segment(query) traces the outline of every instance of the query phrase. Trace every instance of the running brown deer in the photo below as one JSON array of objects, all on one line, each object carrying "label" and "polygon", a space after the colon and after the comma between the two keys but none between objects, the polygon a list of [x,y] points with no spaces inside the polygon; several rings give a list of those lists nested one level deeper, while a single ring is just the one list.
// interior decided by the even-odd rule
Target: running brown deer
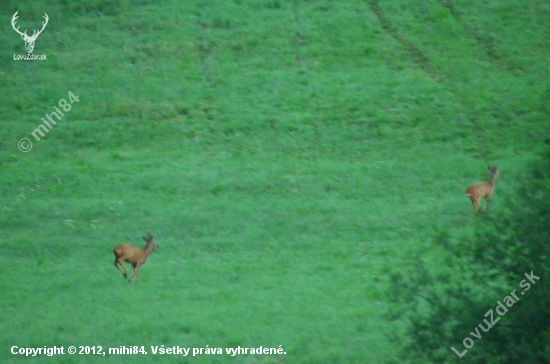
[{"label": "running brown deer", "polygon": [[[142,236],[143,240],[147,243],[143,249],[125,243],[117,245],[114,249],[113,252],[115,256],[114,266],[123,274],[124,278],[127,278],[127,271],[122,262],[125,261],[132,265],[132,276],[128,283],[133,283],[140,275],[140,268],[145,262],[148,256],[152,251],[157,250],[158,246],[155,242],[150,232],[147,232],[147,236]],[[137,275],[134,274],[137,267]]]},{"label": "running brown deer", "polygon": [[478,211],[479,205],[482,198],[486,199],[487,203],[485,208],[480,212],[484,213],[489,208],[494,190],[496,181],[500,175],[497,166],[492,167],[488,165],[488,168],[491,173],[491,180],[470,185],[466,190],[466,196],[469,197],[472,202],[473,208],[473,212],[475,215]]}]

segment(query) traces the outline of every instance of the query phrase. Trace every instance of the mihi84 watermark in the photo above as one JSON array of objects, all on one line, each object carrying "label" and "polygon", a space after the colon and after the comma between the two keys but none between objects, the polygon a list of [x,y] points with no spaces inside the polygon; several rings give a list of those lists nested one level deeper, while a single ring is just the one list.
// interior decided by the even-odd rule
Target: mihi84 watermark
[{"label": "mihi84 watermark", "polygon": [[[72,109],[72,104],[79,101],[79,97],[75,95],[72,91],[68,91],[68,101],[64,98],[60,99],[57,104],[53,106],[54,111],[50,113],[46,113],[44,117],[41,118],[42,123],[38,125],[39,126],[30,133],[36,141],[40,141],[46,135],[65,115],[68,112]],[[18,145],[19,150],[23,152],[27,152],[31,150],[32,146],[32,141],[28,138],[23,138],[19,140]],[[57,120],[53,120],[55,116]]]}]

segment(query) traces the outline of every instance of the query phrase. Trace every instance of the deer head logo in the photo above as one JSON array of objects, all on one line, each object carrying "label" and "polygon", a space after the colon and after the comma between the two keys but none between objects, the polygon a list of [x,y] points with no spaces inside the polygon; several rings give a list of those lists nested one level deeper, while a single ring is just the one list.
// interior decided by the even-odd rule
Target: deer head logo
[{"label": "deer head logo", "polygon": [[13,28],[17,33],[21,35],[22,38],[25,42],[25,47],[28,54],[31,54],[34,48],[35,42],[37,38],[45,28],[48,22],[48,17],[46,12],[44,16],[45,21],[43,24],[42,29],[39,31],[35,29],[31,37],[26,34],[27,29],[23,32],[19,31],[19,27],[16,28],[16,24],[15,23],[17,18],[18,10],[17,12],[13,15],[11,23]]}]

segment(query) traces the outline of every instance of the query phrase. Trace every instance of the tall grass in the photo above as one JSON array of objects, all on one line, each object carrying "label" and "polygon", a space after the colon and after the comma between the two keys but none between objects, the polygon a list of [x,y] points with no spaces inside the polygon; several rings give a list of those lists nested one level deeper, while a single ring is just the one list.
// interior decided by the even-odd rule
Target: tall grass
[{"label": "tall grass", "polygon": [[[0,270],[2,363],[19,362],[24,358],[10,354],[10,348],[81,345],[111,347],[157,345],[191,347],[283,347],[287,355],[271,356],[132,356],[133,362],[352,363],[380,363],[394,358],[396,345],[384,333],[401,331],[406,322],[391,325],[382,317],[387,305],[382,293],[388,286],[387,267],[409,266],[414,260],[406,248],[427,245],[435,231],[444,228],[457,235],[470,234],[475,223],[464,188],[486,178],[486,164],[497,164],[501,173],[490,214],[500,214],[499,195],[509,193],[521,180],[523,165],[537,153],[548,130],[548,7],[544,1],[478,2],[343,1],[193,1],[40,1],[22,4],[7,0],[0,13],[0,22],[6,26],[17,9],[23,29],[36,27],[45,11],[51,20],[36,42],[35,54],[48,54],[47,62],[15,62],[10,55],[24,53],[22,40],[8,25],[1,30],[0,87],[4,137],[0,139]],[[149,257],[135,286],[128,286],[114,267],[113,247],[123,241],[139,245],[141,232],[151,230],[160,249]],[[43,117],[70,90],[81,99],[39,142],[31,136]],[[121,357],[67,356],[34,358],[38,362],[120,362]],[[17,140],[29,137],[34,146],[27,154],[17,150]]]}]

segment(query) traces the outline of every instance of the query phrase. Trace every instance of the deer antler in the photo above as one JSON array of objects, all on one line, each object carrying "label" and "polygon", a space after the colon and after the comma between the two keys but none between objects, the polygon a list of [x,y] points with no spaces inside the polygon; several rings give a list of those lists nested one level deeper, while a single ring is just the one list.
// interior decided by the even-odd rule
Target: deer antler
[{"label": "deer antler", "polygon": [[32,34],[31,38],[35,38],[43,31],[46,26],[48,22],[49,18],[45,12],[44,18],[45,20],[45,22],[43,22],[43,26],[41,30],[35,35],[36,30],[34,30],[33,35]]},{"label": "deer antler", "polygon": [[19,31],[19,27],[16,27],[16,21],[18,17],[18,11],[16,11],[12,18],[11,24],[13,28],[17,33],[21,35],[21,36],[25,42],[25,47],[28,54],[32,53],[37,38],[45,28],[47,24],[49,19],[47,14],[45,13],[44,17],[45,21],[43,23],[42,29],[38,30],[34,29],[32,36],[28,36],[26,32],[27,30],[24,32]]},{"label": "deer antler", "polygon": [[14,30],[22,36],[24,36],[28,37],[25,29],[25,31],[23,34],[20,30],[19,32],[19,27],[16,28],[16,24],[15,24],[17,17],[18,19],[17,13],[18,15],[18,11],[16,11],[12,18],[11,24]]},{"label": "deer antler", "polygon": [[13,15],[11,23],[14,30],[18,33],[25,39],[36,39],[40,33],[44,30],[48,22],[49,18],[45,12],[44,16],[45,22],[43,22],[43,26],[41,30],[36,30],[36,28],[33,32],[33,35],[29,37],[26,32],[27,30],[24,32],[19,31],[19,27],[16,28],[16,24],[15,24],[18,17],[18,11],[15,11],[17,12]]}]

